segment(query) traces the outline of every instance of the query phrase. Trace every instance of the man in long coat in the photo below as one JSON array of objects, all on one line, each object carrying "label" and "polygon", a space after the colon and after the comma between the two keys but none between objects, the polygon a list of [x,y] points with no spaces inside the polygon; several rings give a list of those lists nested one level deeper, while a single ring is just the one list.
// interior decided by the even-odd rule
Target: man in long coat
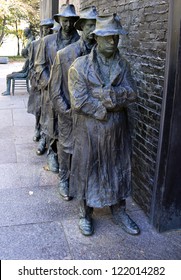
[{"label": "man in long coat", "polygon": [[76,42],[57,52],[56,58],[52,67],[51,75],[49,85],[50,99],[52,100],[53,106],[59,117],[58,120],[58,150],[59,172],[59,180],[58,187],[60,194],[64,200],[70,200],[69,191],[69,180],[71,161],[71,157],[73,149],[72,132],[72,120],[70,106],[70,99],[68,89],[68,71],[70,66],[74,60],[78,57],[88,54],[91,50],[95,43],[94,35],[90,33],[95,29],[95,25],[97,13],[96,9],[93,5],[93,7],[88,7],[81,11],[79,15],[80,17],[78,21],[75,24],[76,29],[82,31],[81,38]]},{"label": "man in long coat", "polygon": [[94,32],[97,43],[97,46],[93,48],[90,54],[79,58],[73,63],[69,70],[69,87],[73,120],[74,147],[72,161],[69,192],[71,196],[76,196],[80,202],[80,214],[79,227],[82,234],[87,235],[93,234],[92,212],[94,207],[101,208],[105,206],[110,206],[113,216],[114,222],[120,225],[124,230],[130,234],[139,234],[139,229],[135,222],[129,217],[125,210],[125,206],[126,198],[130,195],[131,187],[131,144],[128,124],[127,111],[127,106],[136,100],[136,92],[127,61],[122,58],[117,47],[119,39],[119,35],[125,33],[121,25],[120,20],[116,14],[109,16],[97,17],[96,26]]},{"label": "man in long coat", "polygon": [[46,143],[45,144],[45,139],[41,133],[40,119],[41,111],[41,91],[38,87],[37,81],[36,78],[36,72],[34,62],[35,64],[35,59],[36,55],[41,39],[42,38],[49,34],[53,33],[52,29],[54,22],[52,19],[42,19],[40,23],[40,38],[31,42],[29,52],[29,76],[31,87],[30,93],[29,96],[27,108],[27,112],[32,114],[35,115],[35,132],[33,138],[34,141],[39,141],[40,137],[42,137],[41,142],[40,140],[39,146],[37,151],[38,155],[41,154],[45,151],[45,147]]},{"label": "man in long coat", "polygon": [[54,15],[54,19],[62,25],[58,33],[52,34],[47,36],[42,39],[37,53],[36,60],[36,66],[37,78],[40,88],[42,92],[42,106],[40,122],[43,131],[46,136],[47,142],[48,147],[47,158],[48,169],[54,172],[58,172],[58,163],[56,142],[57,136],[57,117],[53,109],[49,96],[48,88],[48,84],[50,76],[51,67],[55,58],[57,51],[72,43],[77,41],[80,37],[74,26],[75,21],[79,18],[75,12],[75,8],[73,4],[67,5],[66,4],[61,6],[59,14]]}]

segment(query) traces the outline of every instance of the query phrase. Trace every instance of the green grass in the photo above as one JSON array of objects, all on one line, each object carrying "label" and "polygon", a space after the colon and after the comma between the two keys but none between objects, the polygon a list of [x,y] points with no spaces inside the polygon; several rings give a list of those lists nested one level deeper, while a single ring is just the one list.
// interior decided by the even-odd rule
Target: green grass
[{"label": "green grass", "polygon": [[22,60],[22,63],[25,59],[21,56],[8,56],[9,62],[21,62]]}]

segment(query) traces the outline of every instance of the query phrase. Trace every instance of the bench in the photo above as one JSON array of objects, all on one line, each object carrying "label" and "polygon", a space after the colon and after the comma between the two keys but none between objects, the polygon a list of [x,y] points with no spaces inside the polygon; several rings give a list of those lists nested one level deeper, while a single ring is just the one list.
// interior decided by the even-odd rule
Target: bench
[{"label": "bench", "polygon": [[12,81],[12,95],[14,95],[15,91],[16,88],[23,89],[21,88],[26,88],[26,89],[29,94],[30,89],[29,88],[29,78],[27,77],[22,78],[24,77],[19,77],[17,78],[13,78]]}]

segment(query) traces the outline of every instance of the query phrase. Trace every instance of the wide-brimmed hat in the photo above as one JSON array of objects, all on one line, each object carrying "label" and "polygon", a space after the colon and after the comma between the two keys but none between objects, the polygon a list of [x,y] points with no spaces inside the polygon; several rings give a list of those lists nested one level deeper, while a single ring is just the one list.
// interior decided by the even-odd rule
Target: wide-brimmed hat
[{"label": "wide-brimmed hat", "polygon": [[81,26],[83,21],[86,20],[90,19],[90,20],[94,19],[93,20],[97,18],[98,14],[95,6],[90,6],[92,7],[88,7],[82,10],[79,15],[80,17],[75,23],[74,25],[76,29],[82,31],[82,26]]},{"label": "wide-brimmed hat", "polygon": [[122,28],[121,21],[120,22],[120,17],[115,13],[111,15],[106,15],[98,16],[96,20],[96,25],[95,29],[92,33],[99,36],[119,35],[123,35],[128,34],[128,32]]},{"label": "wide-brimmed hat", "polygon": [[45,19],[44,19],[40,21],[40,26],[52,26],[53,28],[54,23],[53,19],[49,18]]},{"label": "wide-brimmed hat", "polygon": [[60,9],[59,13],[54,15],[54,17],[55,21],[59,23],[58,18],[61,17],[68,17],[75,18],[76,21],[77,19],[78,21],[79,17],[76,13],[75,8],[73,4],[63,4]]},{"label": "wide-brimmed hat", "polygon": [[54,31],[59,31],[61,27],[61,25],[54,20],[54,24],[52,28],[49,28]]}]

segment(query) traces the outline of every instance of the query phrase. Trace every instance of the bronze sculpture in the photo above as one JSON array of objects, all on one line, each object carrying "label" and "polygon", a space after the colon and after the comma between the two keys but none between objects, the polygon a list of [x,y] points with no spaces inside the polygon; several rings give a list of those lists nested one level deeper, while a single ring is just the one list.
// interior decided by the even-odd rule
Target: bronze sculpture
[{"label": "bronze sculpture", "polygon": [[72,158],[69,192],[69,196],[76,196],[80,203],[80,212],[79,229],[83,235],[92,235],[94,231],[92,217],[93,207],[101,208],[105,206],[110,206],[114,222],[127,232],[134,235],[139,234],[139,228],[126,212],[126,198],[130,195],[131,189],[131,139],[129,131],[127,113],[127,107],[136,100],[136,91],[128,63],[121,55],[117,47],[119,39],[119,35],[126,34],[121,25],[119,17],[115,14],[111,15],[97,17],[96,24],[96,28],[93,32],[98,45],[93,48],[90,54],[79,58],[72,64],[69,70],[69,81],[68,81],[73,119],[73,125],[74,147]]},{"label": "bronze sculpture", "polygon": [[29,70],[29,63],[28,54],[27,52],[22,50],[22,55],[25,59],[25,62],[21,70],[16,72],[12,72],[12,73],[7,75],[6,78],[6,91],[2,93],[3,96],[7,96],[10,95],[11,87],[11,83],[12,79],[17,78],[24,78],[28,76]]},{"label": "bronze sculpture", "polygon": [[72,130],[72,120],[70,106],[70,99],[68,89],[68,70],[73,61],[78,57],[88,54],[91,50],[95,43],[94,35],[90,33],[95,29],[95,23],[97,15],[96,7],[92,6],[85,9],[80,12],[80,17],[75,24],[76,29],[82,31],[81,38],[76,42],[72,44],[57,52],[57,53],[52,69],[50,78],[49,85],[50,98],[53,104],[53,106],[59,117],[58,120],[58,149],[59,171],[59,180],[58,187],[61,197],[66,200],[70,200],[69,191],[69,178],[71,162],[71,156],[73,151]]},{"label": "bronze sculpture", "polygon": [[[40,123],[41,109],[41,91],[38,87],[36,76],[37,75],[34,63],[35,63],[35,59],[38,48],[42,37],[43,37],[54,32],[50,29],[53,27],[53,20],[51,19],[42,19],[40,23],[40,38],[31,42],[29,50],[29,76],[31,87],[27,107],[27,112],[32,114],[35,115],[35,132],[33,138],[34,141],[38,141],[41,137],[41,127]],[[45,141],[41,141],[42,146],[41,150],[41,154],[45,151],[46,143]]]},{"label": "bronze sculpture", "polygon": [[[57,51],[74,42],[78,40],[80,36],[79,35],[74,27],[74,23],[78,18],[77,14],[76,16],[74,5],[70,4],[71,5],[63,5],[61,6],[59,14],[54,15],[54,18],[61,26],[60,30],[56,33],[46,36],[42,38],[37,54],[36,59],[36,63],[37,80],[42,93],[42,107],[40,121],[44,137],[46,140],[48,148],[47,155],[47,169],[53,172],[58,172],[59,166],[58,168],[57,145],[57,116],[54,111],[49,97],[48,86],[51,68]],[[38,150],[41,154],[41,147],[39,145]],[[41,138],[39,142],[41,146],[41,143]]]},{"label": "bronze sculpture", "polygon": [[31,29],[27,27],[24,31],[24,35],[27,39],[28,40],[26,45],[25,48],[23,48],[21,53],[24,58],[26,59],[24,64],[21,70],[16,72],[12,72],[12,73],[7,75],[6,80],[6,91],[1,94],[4,96],[10,95],[11,85],[11,81],[12,79],[17,77],[18,78],[24,78],[28,76],[29,64],[29,57],[28,59],[29,54],[29,50],[31,42],[35,39],[33,35],[32,34]]}]

